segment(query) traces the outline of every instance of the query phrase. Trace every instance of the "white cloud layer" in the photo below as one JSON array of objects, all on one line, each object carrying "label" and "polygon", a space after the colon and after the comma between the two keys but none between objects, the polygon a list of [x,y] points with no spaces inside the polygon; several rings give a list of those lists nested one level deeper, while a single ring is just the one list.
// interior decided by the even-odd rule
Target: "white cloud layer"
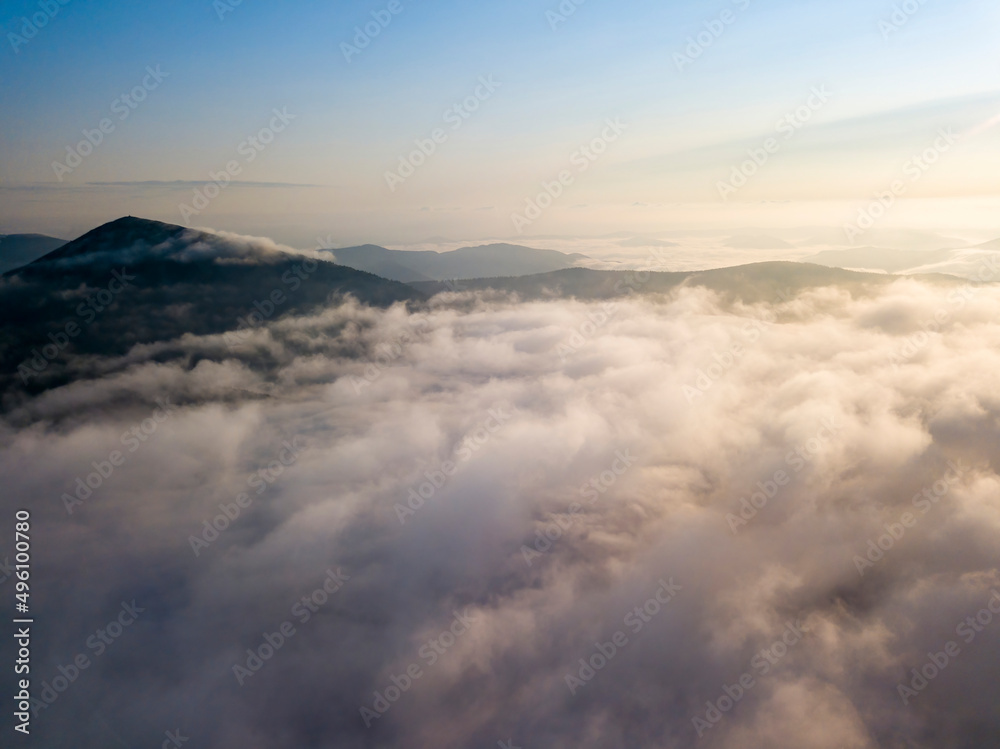
[{"label": "white cloud layer", "polygon": [[[51,681],[98,629],[132,598],[145,612],[36,721],[44,737],[71,736],[78,747],[114,746],[106,728],[138,746],[177,726],[199,746],[484,747],[509,738],[522,747],[971,747],[992,744],[1000,734],[995,688],[1000,651],[1000,614],[961,630],[963,620],[1000,603],[996,548],[1000,527],[1000,388],[1000,290],[982,286],[969,295],[904,278],[863,299],[829,286],[772,306],[726,306],[705,289],[687,288],[659,301],[634,297],[613,307],[573,301],[518,303],[495,297],[444,296],[417,320],[398,306],[382,312],[352,304],[266,325],[233,352],[218,337],[188,338],[103,362],[104,377],[49,390],[0,424],[0,470],[8,478],[4,506],[33,506],[36,532],[37,684]],[[68,514],[62,498],[117,449],[125,460]],[[287,620],[296,630],[252,677],[233,672]],[[912,676],[951,641],[960,649],[921,689]],[[313,592],[338,568],[350,578],[321,604]],[[150,432],[157,397],[178,405]],[[221,504],[238,515],[208,541]],[[146,438],[130,451],[134,426]],[[680,589],[663,604],[663,585]]]}]

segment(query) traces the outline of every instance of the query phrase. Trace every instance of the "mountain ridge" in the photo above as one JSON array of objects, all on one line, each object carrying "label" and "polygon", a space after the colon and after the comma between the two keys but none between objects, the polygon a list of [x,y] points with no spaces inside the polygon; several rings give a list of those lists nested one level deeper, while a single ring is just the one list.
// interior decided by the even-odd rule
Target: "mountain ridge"
[{"label": "mountain ridge", "polygon": [[538,300],[568,298],[587,300],[615,299],[636,293],[645,294],[667,293],[682,286],[700,286],[720,292],[731,302],[757,303],[774,301],[788,291],[796,293],[806,289],[837,285],[860,292],[910,277],[922,278],[935,283],[956,284],[969,283],[964,279],[942,274],[929,274],[921,276],[900,276],[882,273],[870,273],[814,264],[789,261],[763,261],[755,263],[696,271],[668,271],[598,270],[586,268],[574,268],[527,276],[463,280],[457,285],[438,282],[420,282],[409,284],[429,296],[450,291],[498,291],[515,293],[524,300]]},{"label": "mountain ridge", "polygon": [[27,264],[41,257],[66,244],[67,240],[40,234],[30,233],[18,234],[0,235],[0,274]]},{"label": "mountain ridge", "polygon": [[525,275],[574,267],[587,256],[576,253],[563,253],[555,250],[539,249],[506,243],[469,246],[442,252],[430,250],[394,250],[371,244],[320,251],[330,253],[336,262],[357,269],[375,273],[389,279],[409,283],[423,281],[438,281],[508,275]]}]

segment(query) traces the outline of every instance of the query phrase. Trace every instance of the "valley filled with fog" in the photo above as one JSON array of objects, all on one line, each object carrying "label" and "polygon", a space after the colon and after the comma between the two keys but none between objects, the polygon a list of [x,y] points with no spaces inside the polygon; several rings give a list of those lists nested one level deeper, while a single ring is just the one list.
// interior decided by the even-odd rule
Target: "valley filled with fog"
[{"label": "valley filled with fog", "polygon": [[[174,725],[206,746],[493,746],[511,739],[516,746],[967,747],[999,732],[992,693],[1000,627],[998,432],[1000,428],[1000,288],[955,277],[867,274],[795,264],[766,264],[690,275],[572,269],[518,279],[486,279],[451,288],[405,286],[257,240],[122,219],[3,279],[0,302],[25,311],[23,327],[6,327],[0,441],[5,513],[30,503],[41,540],[35,564],[36,649],[38,733],[77,735],[76,747],[148,744]],[[68,346],[44,348],[68,318],[85,328]],[[990,281],[1000,268],[986,259],[968,276]],[[93,297],[93,321],[80,321],[75,308]],[[124,269],[125,289],[99,296]],[[128,626],[107,627],[127,608]]]}]

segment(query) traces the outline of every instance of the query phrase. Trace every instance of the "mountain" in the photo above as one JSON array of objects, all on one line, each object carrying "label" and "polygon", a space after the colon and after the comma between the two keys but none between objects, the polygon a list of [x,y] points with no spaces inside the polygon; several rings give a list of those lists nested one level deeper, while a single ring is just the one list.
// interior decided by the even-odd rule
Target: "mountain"
[{"label": "mountain", "polygon": [[[20,386],[29,392],[47,389],[73,379],[65,371],[70,360],[78,368],[86,355],[123,356],[135,345],[167,342],[189,333],[204,336],[242,329],[289,314],[310,312],[350,296],[367,305],[385,307],[397,302],[419,304],[425,296],[408,286],[307,255],[293,254],[266,240],[226,236],[128,216],[104,225],[22,267],[3,274],[0,284],[0,395]],[[253,337],[241,335],[241,342]]]},{"label": "mountain", "polygon": [[353,268],[370,272],[395,281],[407,282],[527,275],[574,267],[587,257],[579,254],[567,254],[552,250],[535,249],[511,244],[492,244],[463,248],[445,252],[392,250],[374,245],[367,245],[323,251],[329,252],[337,263]]},{"label": "mountain", "polygon": [[[106,376],[109,367],[122,371],[129,367],[129,353],[137,346],[152,346],[157,360],[191,368],[205,361],[248,367],[267,376],[278,371],[268,342],[280,336],[285,351],[308,359],[312,352],[311,339],[292,328],[270,327],[266,333],[254,329],[284,316],[314,313],[352,297],[362,305],[385,307],[402,301],[412,310],[422,308],[428,296],[454,286],[437,280],[402,283],[328,261],[345,255],[379,262],[381,271],[412,272],[400,261],[426,257],[424,270],[451,279],[484,267],[497,272],[576,262],[584,256],[506,245],[472,247],[447,253],[408,253],[367,246],[331,253],[298,253],[266,240],[214,233],[128,216],[103,225],[0,277],[0,411],[9,413],[30,396],[72,381]],[[706,271],[638,274],[633,271],[602,271],[573,267],[532,274],[462,280],[462,289],[488,289],[515,292],[524,299],[578,298],[611,299],[633,293],[663,294],[685,284],[718,290],[725,301],[766,302],[809,288],[835,286],[861,294],[893,281],[895,277],[799,263],[769,262]],[[351,338],[340,336],[347,322],[334,316],[317,329],[351,351]],[[199,337],[195,349],[179,342],[187,333]],[[940,276],[943,283],[960,282],[956,279]]]},{"label": "mountain", "polygon": [[210,240],[209,234],[162,222],[127,216],[100,226],[46,254],[35,261],[49,263],[68,260],[90,262],[109,254],[116,254],[120,260],[134,257],[164,255],[179,244],[193,244],[200,240]]},{"label": "mountain", "polygon": [[[516,293],[522,300],[573,298],[584,300],[599,300],[619,298],[631,293],[650,294],[667,293],[683,285],[704,287],[719,292],[727,302],[741,301],[747,303],[773,302],[785,294],[793,294],[807,289],[834,286],[861,294],[899,279],[893,276],[858,272],[803,263],[772,261],[703,271],[683,272],[650,272],[645,276],[633,271],[612,271],[577,268],[515,278],[477,279],[462,281],[462,290],[496,290]],[[415,288],[429,295],[448,290],[450,286],[437,282],[412,283]],[[962,284],[963,280],[949,276],[923,276],[929,282]]]},{"label": "mountain", "polygon": [[65,244],[67,240],[36,234],[12,234],[0,236],[0,273],[25,265]]},{"label": "mountain", "polygon": [[948,260],[954,252],[949,249],[927,250],[903,250],[873,247],[862,247],[842,250],[825,250],[806,258],[802,258],[802,262],[812,263],[832,267],[880,270],[892,273]]}]

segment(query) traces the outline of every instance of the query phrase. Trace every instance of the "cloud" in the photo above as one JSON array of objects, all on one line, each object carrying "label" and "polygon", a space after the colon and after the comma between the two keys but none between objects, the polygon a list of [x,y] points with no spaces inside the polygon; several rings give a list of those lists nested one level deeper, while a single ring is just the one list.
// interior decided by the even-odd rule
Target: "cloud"
[{"label": "cloud", "polygon": [[[148,743],[175,727],[206,747],[493,746],[511,736],[517,746],[811,747],[972,746],[1000,733],[992,698],[1000,631],[996,617],[967,643],[955,629],[985,608],[1000,582],[995,553],[1000,522],[997,371],[1000,355],[1000,292],[990,285],[966,296],[913,279],[900,279],[862,297],[828,285],[773,304],[731,304],[699,286],[607,304],[565,300],[518,303],[502,295],[442,294],[421,312],[347,304],[271,322],[233,349],[216,336],[189,336],[87,364],[87,378],[45,392],[0,424],[0,470],[9,478],[4,511],[29,504],[36,530],[34,684],[51,683],[76,652],[88,653],[93,662],[34,723],[43,741],[70,734],[83,747]],[[133,598],[146,611],[98,658],[87,640]],[[950,640],[962,651],[904,705],[898,687]],[[63,498],[116,449],[125,461],[68,515]],[[245,667],[286,621],[296,630],[240,685],[233,666]],[[158,397],[179,406],[149,434]],[[318,604],[329,569],[350,578]],[[227,511],[208,547],[191,547]],[[132,452],[124,439],[134,427],[147,436]],[[680,588],[666,604],[655,597],[665,583]],[[938,309],[947,317],[929,330]]]}]

